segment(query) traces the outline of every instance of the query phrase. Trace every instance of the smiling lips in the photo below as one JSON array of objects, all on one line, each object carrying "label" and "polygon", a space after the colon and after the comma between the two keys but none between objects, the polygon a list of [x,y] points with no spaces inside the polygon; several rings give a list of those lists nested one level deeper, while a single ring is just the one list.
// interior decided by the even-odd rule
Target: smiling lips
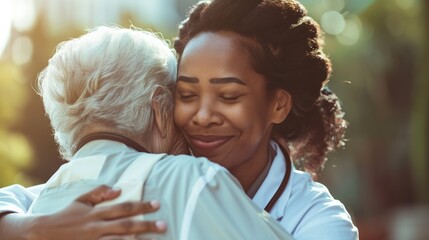
[{"label": "smiling lips", "polygon": [[194,136],[189,136],[190,140],[190,141],[195,147],[200,149],[203,150],[213,150],[219,147],[229,140],[233,136],[208,136],[196,135],[192,135]]}]

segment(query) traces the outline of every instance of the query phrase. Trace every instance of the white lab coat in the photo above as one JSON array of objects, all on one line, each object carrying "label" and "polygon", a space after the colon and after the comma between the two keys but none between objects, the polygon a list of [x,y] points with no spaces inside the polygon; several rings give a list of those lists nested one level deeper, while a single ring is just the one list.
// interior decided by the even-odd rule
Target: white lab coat
[{"label": "white lab coat", "polygon": [[[288,184],[281,196],[271,210],[270,214],[274,218],[296,239],[303,240],[311,239],[326,240],[341,240],[358,239],[358,229],[354,225],[349,214],[341,202],[333,198],[329,191],[323,184],[313,181],[310,174],[297,170],[293,166]],[[268,174],[264,181],[256,193],[252,200],[261,208],[265,207],[274,195],[281,183],[286,170],[285,158],[279,146],[272,140],[271,145],[276,150],[276,155],[273,161]]]}]

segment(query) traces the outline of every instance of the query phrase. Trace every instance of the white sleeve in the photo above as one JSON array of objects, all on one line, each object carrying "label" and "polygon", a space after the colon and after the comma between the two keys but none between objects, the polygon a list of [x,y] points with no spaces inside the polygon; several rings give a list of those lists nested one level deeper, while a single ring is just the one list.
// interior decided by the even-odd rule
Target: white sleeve
[{"label": "white sleeve", "polygon": [[300,220],[303,222],[300,227],[295,230],[294,235],[297,239],[308,240],[316,239],[321,240],[355,240],[359,239],[358,229],[353,224],[350,216],[340,202],[336,200],[332,200],[328,201],[320,199],[319,202],[314,202],[313,205],[304,207],[308,210],[306,215]]},{"label": "white sleeve", "polygon": [[359,239],[358,229],[353,223],[350,215],[341,202],[333,198],[326,187],[320,183],[314,182],[305,174],[306,177],[298,180],[302,186],[295,186],[295,191],[289,199],[285,211],[287,216],[282,219],[280,223],[297,239],[304,240],[310,240],[314,239],[323,240],[355,240]]},{"label": "white sleeve", "polygon": [[10,185],[12,186],[5,187],[0,189],[0,214],[7,212],[26,213],[35,198],[40,192],[43,188],[44,185],[37,185],[32,187],[26,188],[20,185]]},{"label": "white sleeve", "polygon": [[263,210],[259,209],[245,194],[238,182],[226,169],[216,166],[211,166],[204,176],[201,176],[193,187],[189,198],[186,204],[184,216],[180,233],[180,239],[281,239],[285,240],[292,239],[291,235],[276,221],[267,213]]}]

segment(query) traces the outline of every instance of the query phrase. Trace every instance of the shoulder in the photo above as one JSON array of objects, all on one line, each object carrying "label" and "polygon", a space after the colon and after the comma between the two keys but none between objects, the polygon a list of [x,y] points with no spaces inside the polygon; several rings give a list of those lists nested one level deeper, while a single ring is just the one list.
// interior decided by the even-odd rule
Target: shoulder
[{"label": "shoulder", "polygon": [[292,187],[291,198],[296,197],[301,198],[305,197],[306,202],[312,202],[322,200],[332,202],[336,202],[340,203],[339,201],[334,199],[330,193],[326,186],[318,182],[315,182],[308,173],[301,171],[297,170],[293,170],[291,179],[292,181]]},{"label": "shoulder", "polygon": [[193,172],[194,173],[202,173],[207,171],[208,169],[213,168],[217,170],[226,171],[224,167],[212,162],[206,158],[202,157],[197,157],[186,155],[167,155],[156,165],[159,170],[171,171],[175,171],[180,172],[185,171],[189,173]]},{"label": "shoulder", "polygon": [[211,175],[229,175],[229,172],[223,167],[217,164],[210,161],[206,158],[202,157],[197,158],[192,156],[186,155],[167,155],[153,167],[151,176],[159,179],[157,180],[173,181],[180,182],[178,181],[186,182],[189,184],[195,182],[199,178]]},{"label": "shoulder", "polygon": [[357,229],[353,223],[350,215],[343,204],[332,196],[327,188],[323,184],[313,181],[309,174],[298,170],[293,170],[291,178],[291,183],[290,196],[285,207],[285,215],[281,222],[286,222],[289,226],[290,230],[297,239],[357,239]]}]

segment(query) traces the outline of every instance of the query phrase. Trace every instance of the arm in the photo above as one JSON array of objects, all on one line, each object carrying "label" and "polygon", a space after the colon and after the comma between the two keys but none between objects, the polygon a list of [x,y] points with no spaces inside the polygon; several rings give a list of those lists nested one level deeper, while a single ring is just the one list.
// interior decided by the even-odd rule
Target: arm
[{"label": "arm", "polygon": [[[259,208],[247,197],[239,184],[233,176],[226,169],[214,166],[211,170],[207,171],[206,175],[199,179],[192,189],[191,196],[186,205],[186,209],[181,231],[181,239],[292,239],[291,235],[284,230],[279,223],[269,216],[269,214]],[[194,202],[192,195],[196,199]]]},{"label": "arm", "polygon": [[50,215],[42,215],[32,216],[15,213],[5,212],[0,215],[0,235],[6,239],[16,240],[31,239],[60,239],[67,240],[76,239],[76,233],[79,232],[79,239],[99,239],[104,236],[113,235],[124,235],[138,233],[156,232],[161,233],[165,231],[165,225],[154,222],[132,220],[128,217],[155,211],[159,208],[159,204],[154,202],[149,203],[137,202],[132,203],[130,202],[107,207],[94,208],[95,205],[103,201],[114,199],[120,195],[120,191],[111,189],[105,186],[101,186],[75,200],[69,207],[57,213]]},{"label": "arm", "polygon": [[0,189],[0,215],[9,212],[23,213],[27,212],[29,207],[32,203],[34,199],[40,192],[44,185],[39,185],[28,188],[24,188],[23,186],[19,185],[10,185],[12,186],[5,187]]},{"label": "arm", "polygon": [[26,212],[34,199],[39,193],[41,188],[36,186],[31,188],[25,188],[20,185],[12,185],[0,189],[0,236],[8,237],[6,239],[21,239],[20,233],[23,228],[30,225],[30,223],[34,221],[34,217],[27,217],[25,218],[23,214]]}]

